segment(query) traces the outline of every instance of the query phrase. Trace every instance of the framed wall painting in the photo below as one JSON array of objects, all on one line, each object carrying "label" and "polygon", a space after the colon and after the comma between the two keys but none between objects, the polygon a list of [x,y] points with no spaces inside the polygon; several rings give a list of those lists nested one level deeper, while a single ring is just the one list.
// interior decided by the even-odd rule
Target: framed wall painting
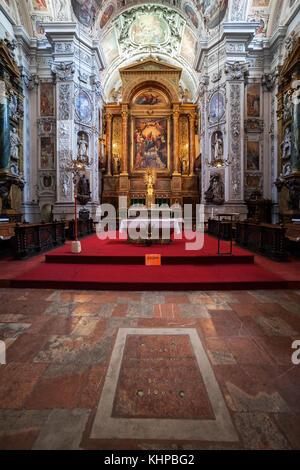
[{"label": "framed wall painting", "polygon": [[41,141],[40,160],[40,168],[43,169],[54,169],[54,138],[52,137],[41,137]]},{"label": "framed wall painting", "polygon": [[220,119],[223,115],[225,111],[225,102],[224,97],[221,92],[216,92],[213,96],[210,101],[209,108],[209,112],[210,116],[213,120],[217,120]]},{"label": "framed wall painting", "polygon": [[114,7],[113,5],[109,5],[105,10],[102,15],[100,22],[100,28],[103,29],[106,25],[110,19],[114,11]]},{"label": "framed wall painting", "polygon": [[247,171],[259,171],[260,169],[260,142],[258,141],[247,141],[246,156],[246,167]]},{"label": "framed wall painting", "polygon": [[88,95],[84,90],[80,90],[77,94],[75,98],[75,110],[78,117],[83,121],[88,121],[91,119],[92,113],[92,108],[91,101]]},{"label": "framed wall painting", "polygon": [[140,92],[134,97],[133,101],[133,105],[143,106],[160,107],[164,107],[169,105],[168,101],[166,97],[161,93],[155,90],[151,89],[147,89]]},{"label": "framed wall painting", "polygon": [[250,190],[260,190],[261,188],[262,180],[262,176],[258,174],[246,174],[246,179],[245,177],[246,183],[246,187]]},{"label": "framed wall painting", "polygon": [[247,88],[247,113],[248,117],[260,117],[260,85],[258,84],[249,84]]},{"label": "framed wall painting", "polygon": [[51,83],[41,83],[40,86],[40,116],[43,117],[53,117],[54,115],[54,85]]},{"label": "framed wall painting", "polygon": [[148,168],[153,168],[160,172],[169,172],[169,119],[156,117],[148,118],[140,118],[136,117],[132,119],[132,141],[131,172],[143,172]]}]

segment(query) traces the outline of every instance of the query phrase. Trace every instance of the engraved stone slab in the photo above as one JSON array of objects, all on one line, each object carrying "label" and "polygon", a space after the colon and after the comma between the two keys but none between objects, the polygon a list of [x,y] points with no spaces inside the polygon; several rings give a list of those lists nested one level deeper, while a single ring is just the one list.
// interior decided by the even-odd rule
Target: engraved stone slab
[{"label": "engraved stone slab", "polygon": [[[101,397],[98,406],[91,434],[91,439],[131,439],[192,440],[234,442],[239,440],[214,373],[196,330],[187,328],[151,328],[147,329],[131,328],[120,328],[115,343]],[[173,357],[170,353],[171,343],[177,345],[177,352],[174,358],[180,361],[190,360],[193,375],[201,393],[198,400],[206,400],[206,404],[199,407],[195,406],[195,415],[191,416],[187,407],[176,414],[171,404],[165,412],[155,413],[152,408],[150,415],[147,406],[134,409],[133,401],[127,403],[125,408],[120,406],[121,393],[128,393],[124,379],[124,373],[129,357],[133,355],[133,342],[139,343],[138,356],[147,355],[145,346],[148,341],[150,359],[159,358],[165,367],[166,357]],[[178,389],[178,394],[174,393],[173,398],[184,401],[186,392],[189,397],[190,390],[188,383],[179,382],[182,377],[182,368],[180,372],[176,367],[172,371],[174,383]],[[135,390],[137,399],[142,400],[145,392],[151,391],[161,393],[164,389],[154,384],[150,387],[140,387]],[[159,354],[153,355],[152,343]],[[132,382],[134,377],[130,376],[131,383],[135,388],[137,384]],[[156,378],[159,380],[163,377],[158,373]],[[135,354],[135,364],[139,357]]]}]

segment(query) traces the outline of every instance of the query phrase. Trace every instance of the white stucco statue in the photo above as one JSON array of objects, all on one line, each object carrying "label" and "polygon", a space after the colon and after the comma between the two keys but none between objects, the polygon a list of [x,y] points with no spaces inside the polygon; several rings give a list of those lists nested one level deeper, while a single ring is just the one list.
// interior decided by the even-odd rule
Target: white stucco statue
[{"label": "white stucco statue", "polygon": [[84,139],[80,139],[78,143],[78,155],[80,158],[81,159],[85,159],[87,156],[88,147],[87,143]]},{"label": "white stucco statue", "polygon": [[216,133],[215,136],[215,140],[213,144],[214,155],[214,159],[218,159],[223,156],[223,140],[220,134]]},{"label": "white stucco statue", "polygon": [[281,143],[282,151],[282,158],[286,158],[290,156],[291,154],[291,140],[292,136],[291,135],[291,131],[289,127],[288,127],[285,129],[283,142]]},{"label": "white stucco statue", "polygon": [[13,159],[18,160],[19,158],[19,146],[23,144],[22,143],[18,135],[17,131],[15,127],[13,127],[10,132],[10,154]]}]

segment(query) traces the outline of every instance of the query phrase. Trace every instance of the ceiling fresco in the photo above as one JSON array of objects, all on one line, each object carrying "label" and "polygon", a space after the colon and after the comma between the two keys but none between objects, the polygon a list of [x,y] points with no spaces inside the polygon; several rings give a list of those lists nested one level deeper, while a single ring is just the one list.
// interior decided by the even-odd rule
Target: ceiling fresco
[{"label": "ceiling fresco", "polygon": [[[233,14],[233,0],[157,0],[156,2],[144,0],[0,0],[0,5],[12,19],[15,24],[23,24],[29,36],[44,39],[42,23],[51,21],[60,22],[78,22],[87,35],[100,40],[106,61],[106,68],[103,74],[104,87],[108,94],[113,88],[118,89],[119,77],[118,68],[151,57],[182,68],[182,88],[187,90],[191,97],[195,96],[199,77],[194,67],[200,40],[210,40],[217,35],[222,22],[229,21]],[[259,23],[256,33],[257,40],[272,35],[278,24],[285,24],[300,0],[248,0],[245,12],[245,20]]]}]

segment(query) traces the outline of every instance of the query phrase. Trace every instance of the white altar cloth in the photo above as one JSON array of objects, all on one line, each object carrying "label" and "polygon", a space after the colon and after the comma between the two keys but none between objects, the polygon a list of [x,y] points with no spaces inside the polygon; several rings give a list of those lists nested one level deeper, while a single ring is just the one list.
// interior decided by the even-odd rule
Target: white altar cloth
[{"label": "white altar cloth", "polygon": [[144,218],[146,219],[137,218],[139,219],[122,219],[120,226],[120,232],[126,232],[129,227],[132,227],[133,229],[138,228],[143,229],[147,229],[149,222],[151,222],[151,230],[156,229],[174,229],[175,233],[180,233],[180,228],[178,219],[150,219]]}]

